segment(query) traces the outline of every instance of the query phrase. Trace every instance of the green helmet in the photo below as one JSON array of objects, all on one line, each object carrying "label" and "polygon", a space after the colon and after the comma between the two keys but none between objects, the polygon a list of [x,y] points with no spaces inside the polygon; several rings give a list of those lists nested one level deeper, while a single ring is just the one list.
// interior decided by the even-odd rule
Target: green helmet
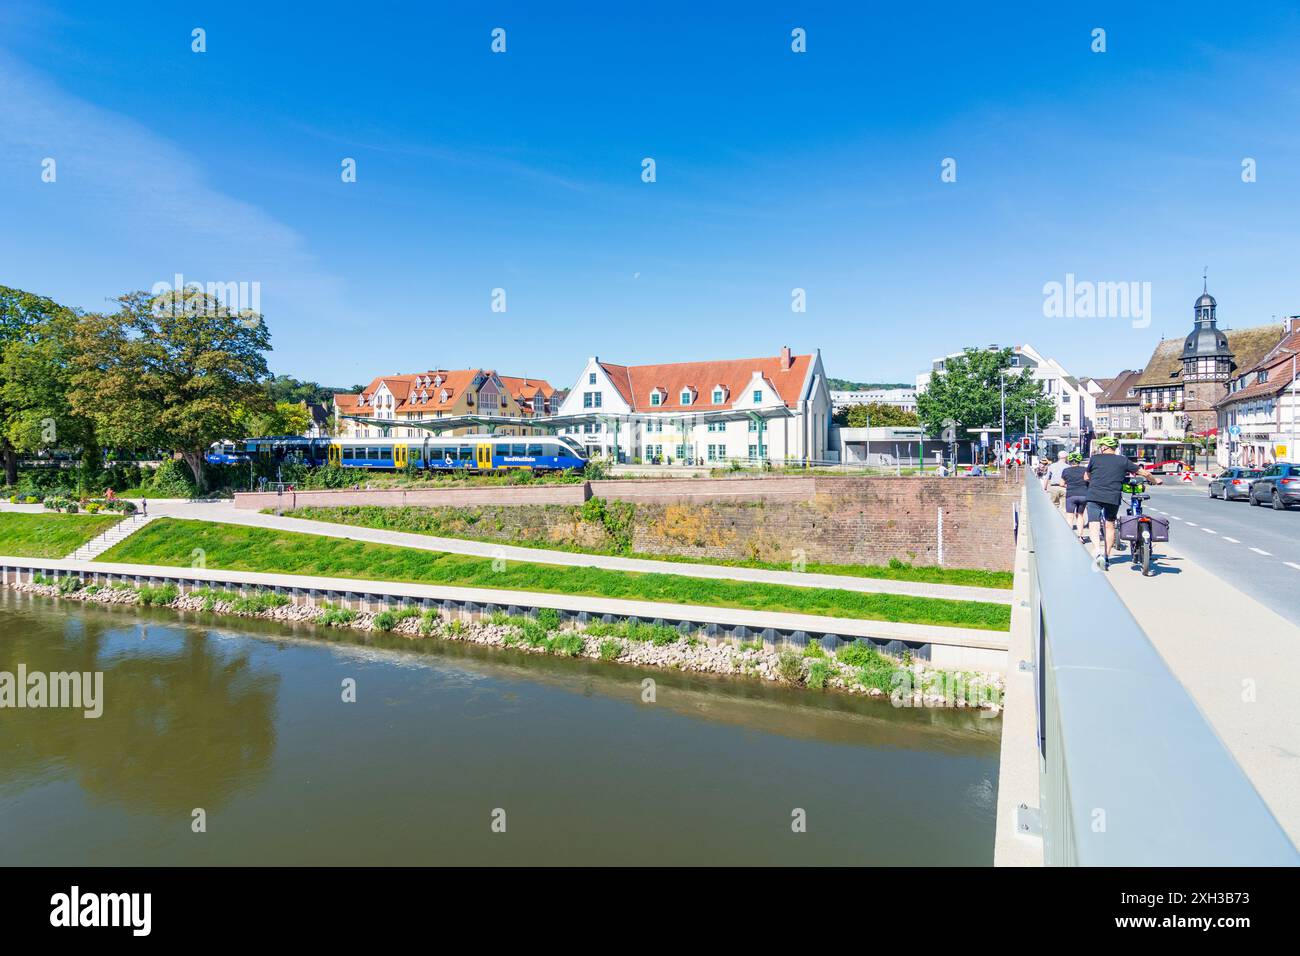
[{"label": "green helmet", "polygon": [[1104,447],[1111,448],[1117,447],[1118,443],[1117,439],[1112,436],[1103,436],[1097,439],[1097,444]]},{"label": "green helmet", "polygon": [[1083,458],[1081,453],[1077,452],[1071,452],[1068,456],[1068,461],[1070,462],[1077,463],[1082,462]]}]

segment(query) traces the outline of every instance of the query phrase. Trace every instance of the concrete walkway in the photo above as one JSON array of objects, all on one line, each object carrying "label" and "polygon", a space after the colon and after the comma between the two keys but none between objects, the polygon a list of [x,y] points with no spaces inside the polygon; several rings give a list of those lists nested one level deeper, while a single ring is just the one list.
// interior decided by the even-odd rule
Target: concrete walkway
[{"label": "concrete walkway", "polygon": [[0,557],[0,585],[29,581],[32,572],[49,573],[71,572],[184,582],[187,586],[196,582],[230,588],[249,587],[315,590],[324,599],[332,593],[354,597],[365,605],[372,599],[405,599],[464,602],[528,608],[546,608],[625,618],[679,620],[717,624],[726,628],[743,626],[757,633],[769,628],[818,634],[831,633],[848,640],[860,637],[931,644],[933,664],[942,667],[974,668],[1001,671],[1005,664],[1007,637],[1006,632],[863,619],[621,599],[543,592],[424,584],[290,574],[36,558]]},{"label": "concrete walkway", "polygon": [[150,502],[150,515],[236,524],[384,544],[414,549],[536,563],[766,583],[808,587],[821,587],[868,593],[879,593],[1003,604],[1011,604],[1011,592],[1007,590],[834,575],[640,559],[549,550],[378,529],[277,516],[236,509],[230,501],[190,502],[179,500],[158,500]]},{"label": "concrete walkway", "polygon": [[1146,578],[1129,563],[1127,550],[1105,576],[1247,775],[1292,841],[1300,845],[1300,709],[1294,691],[1300,684],[1300,628],[1190,560],[1173,542],[1156,545],[1156,573]]}]

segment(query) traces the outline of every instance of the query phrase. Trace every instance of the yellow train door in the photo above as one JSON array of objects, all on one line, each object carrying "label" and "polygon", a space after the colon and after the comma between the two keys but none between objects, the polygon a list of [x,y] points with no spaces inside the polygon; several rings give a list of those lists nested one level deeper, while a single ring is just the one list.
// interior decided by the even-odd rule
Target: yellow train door
[{"label": "yellow train door", "polygon": [[408,466],[409,458],[409,446],[406,444],[395,444],[393,449],[394,453],[394,467],[397,469],[403,469]]},{"label": "yellow train door", "polygon": [[337,443],[331,443],[328,447],[328,461],[330,465],[337,466],[341,464],[341,446]]},{"label": "yellow train door", "polygon": [[486,443],[481,443],[477,445],[477,467],[481,469],[492,469],[492,457],[493,445]]}]

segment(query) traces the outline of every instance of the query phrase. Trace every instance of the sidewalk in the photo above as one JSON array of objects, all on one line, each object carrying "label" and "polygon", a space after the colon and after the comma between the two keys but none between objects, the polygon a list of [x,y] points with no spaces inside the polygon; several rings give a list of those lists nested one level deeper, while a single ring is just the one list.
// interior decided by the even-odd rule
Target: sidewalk
[{"label": "sidewalk", "polygon": [[584,554],[458,539],[277,516],[236,509],[231,502],[190,502],[179,500],[158,500],[150,503],[150,516],[162,516],[236,524],[399,546],[414,549],[547,564],[800,586],[1003,604],[1011,604],[1010,590],[785,571]]},{"label": "sidewalk", "polygon": [[1144,577],[1127,561],[1128,551],[1112,565],[1106,577],[1251,781],[1292,841],[1300,845],[1300,703],[1294,689],[1300,686],[1300,629],[1184,556],[1172,542],[1158,545],[1156,569],[1151,577]]}]

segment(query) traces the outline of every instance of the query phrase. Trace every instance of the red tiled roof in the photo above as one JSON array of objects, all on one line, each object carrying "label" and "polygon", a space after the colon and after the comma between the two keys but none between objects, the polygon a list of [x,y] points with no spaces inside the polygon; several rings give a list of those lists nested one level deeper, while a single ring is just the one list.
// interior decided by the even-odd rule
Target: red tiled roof
[{"label": "red tiled roof", "polygon": [[1269,373],[1266,382],[1254,382],[1235,392],[1230,393],[1216,402],[1216,407],[1279,393],[1290,388],[1292,380],[1291,376],[1292,356],[1287,350],[1300,351],[1300,328],[1289,334],[1279,342],[1257,363],[1244,372],[1249,377],[1255,377],[1261,370]]},{"label": "red tiled roof", "polygon": [[1096,405],[1115,405],[1138,404],[1140,400],[1138,395],[1129,396],[1128,391],[1134,388],[1143,375],[1143,370],[1139,369],[1135,371],[1125,370],[1109,381],[1103,393],[1097,396]]},{"label": "red tiled roof", "polygon": [[[624,366],[603,362],[599,363],[620,394],[634,411],[668,411],[717,409],[730,407],[742,398],[756,371],[773,388],[787,406],[795,406],[813,359],[811,355],[792,355],[789,369],[782,369],[782,357],[778,355],[759,358],[633,366]],[[689,405],[680,404],[680,394],[686,387],[696,391],[695,400]],[[657,388],[666,392],[663,404],[651,406],[650,392]],[[714,404],[712,391],[720,384],[724,389],[723,402]]]}]

